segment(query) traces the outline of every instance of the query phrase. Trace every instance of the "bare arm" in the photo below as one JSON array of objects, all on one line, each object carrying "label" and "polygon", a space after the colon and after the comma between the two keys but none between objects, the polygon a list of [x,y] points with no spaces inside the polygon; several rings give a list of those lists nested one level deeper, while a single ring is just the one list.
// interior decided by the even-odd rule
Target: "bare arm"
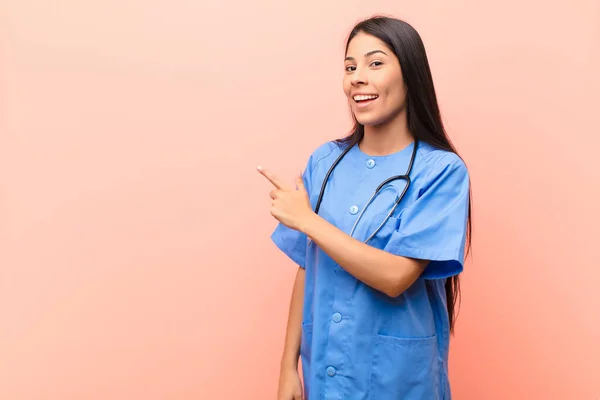
[{"label": "bare arm", "polygon": [[284,348],[281,364],[281,369],[291,368],[297,371],[300,352],[302,315],[304,294],[305,278],[305,270],[299,266],[296,276],[291,298]]},{"label": "bare arm", "polygon": [[399,296],[415,282],[422,273],[428,262],[424,260],[418,260],[394,255],[385,251],[377,249],[353,238],[314,213],[310,218],[306,218],[306,223],[299,228],[337,263],[349,273],[366,284],[392,297]]},{"label": "bare arm", "polygon": [[385,251],[377,249],[353,238],[329,223],[318,215],[312,209],[311,204],[301,176],[296,179],[296,189],[290,188],[285,185],[269,171],[258,166],[259,171],[277,188],[270,193],[272,199],[271,214],[279,221],[290,228],[301,231],[309,237],[336,262],[349,273],[366,284],[392,297],[399,296],[415,282],[422,273],[427,265],[428,261],[397,256]]}]

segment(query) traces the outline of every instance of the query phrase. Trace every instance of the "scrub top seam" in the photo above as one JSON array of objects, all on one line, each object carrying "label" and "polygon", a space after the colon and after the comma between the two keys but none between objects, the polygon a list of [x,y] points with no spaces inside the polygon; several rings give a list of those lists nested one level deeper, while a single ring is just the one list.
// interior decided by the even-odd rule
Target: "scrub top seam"
[{"label": "scrub top seam", "polygon": [[338,147],[340,146],[336,143],[332,141],[328,142],[325,145],[329,143],[333,144],[334,146],[324,155],[319,158],[315,161],[314,162],[311,168],[312,169],[316,168],[319,163],[330,156],[333,152],[335,150],[336,146]]}]

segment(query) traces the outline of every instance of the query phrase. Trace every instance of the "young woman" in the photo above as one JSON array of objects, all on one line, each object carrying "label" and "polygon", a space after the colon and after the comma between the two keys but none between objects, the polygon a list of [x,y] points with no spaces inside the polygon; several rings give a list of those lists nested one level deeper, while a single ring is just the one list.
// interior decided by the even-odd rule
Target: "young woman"
[{"label": "young woman", "polygon": [[[407,22],[378,16],[359,23],[350,33],[346,47],[343,85],[355,122],[353,132],[346,138],[321,145],[310,156],[306,170],[293,187],[286,185],[269,171],[257,168],[273,185],[271,214],[280,222],[272,236],[273,242],[299,266],[293,291],[279,385],[279,400],[306,399],[438,400],[451,398],[448,371],[449,338],[453,330],[455,302],[458,294],[458,275],[462,270],[467,241],[470,236],[470,186],[467,168],[452,146],[443,127],[425,49],[418,33]],[[297,367],[301,357],[304,388]]]}]

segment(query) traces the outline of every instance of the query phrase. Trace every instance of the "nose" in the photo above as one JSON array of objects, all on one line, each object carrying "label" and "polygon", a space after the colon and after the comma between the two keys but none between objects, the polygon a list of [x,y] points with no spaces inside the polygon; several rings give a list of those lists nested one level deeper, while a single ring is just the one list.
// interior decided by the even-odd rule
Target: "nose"
[{"label": "nose", "polygon": [[353,74],[352,73],[352,78],[351,82],[353,86],[363,85],[367,84],[367,80],[366,73],[362,72],[363,71],[361,68],[357,68]]}]

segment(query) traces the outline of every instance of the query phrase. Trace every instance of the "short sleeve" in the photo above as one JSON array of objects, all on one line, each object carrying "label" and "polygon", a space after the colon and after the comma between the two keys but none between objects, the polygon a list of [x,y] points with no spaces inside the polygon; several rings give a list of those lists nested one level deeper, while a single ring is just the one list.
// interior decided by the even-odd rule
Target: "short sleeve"
[{"label": "short sleeve", "polygon": [[[271,236],[271,239],[277,247],[295,263],[299,265],[300,267],[305,268],[305,263],[307,244],[307,237],[305,234],[290,228],[279,222]],[[311,174],[312,170],[311,163],[312,156],[303,173],[303,179],[305,187],[310,197],[312,185],[311,184]]]},{"label": "short sleeve", "polygon": [[462,272],[463,268],[466,238],[469,201],[469,177],[467,168],[460,158],[450,152],[450,156],[443,157],[432,169],[417,200],[402,212],[398,226],[384,250],[397,255],[430,261],[422,276],[426,279],[446,278]]}]

